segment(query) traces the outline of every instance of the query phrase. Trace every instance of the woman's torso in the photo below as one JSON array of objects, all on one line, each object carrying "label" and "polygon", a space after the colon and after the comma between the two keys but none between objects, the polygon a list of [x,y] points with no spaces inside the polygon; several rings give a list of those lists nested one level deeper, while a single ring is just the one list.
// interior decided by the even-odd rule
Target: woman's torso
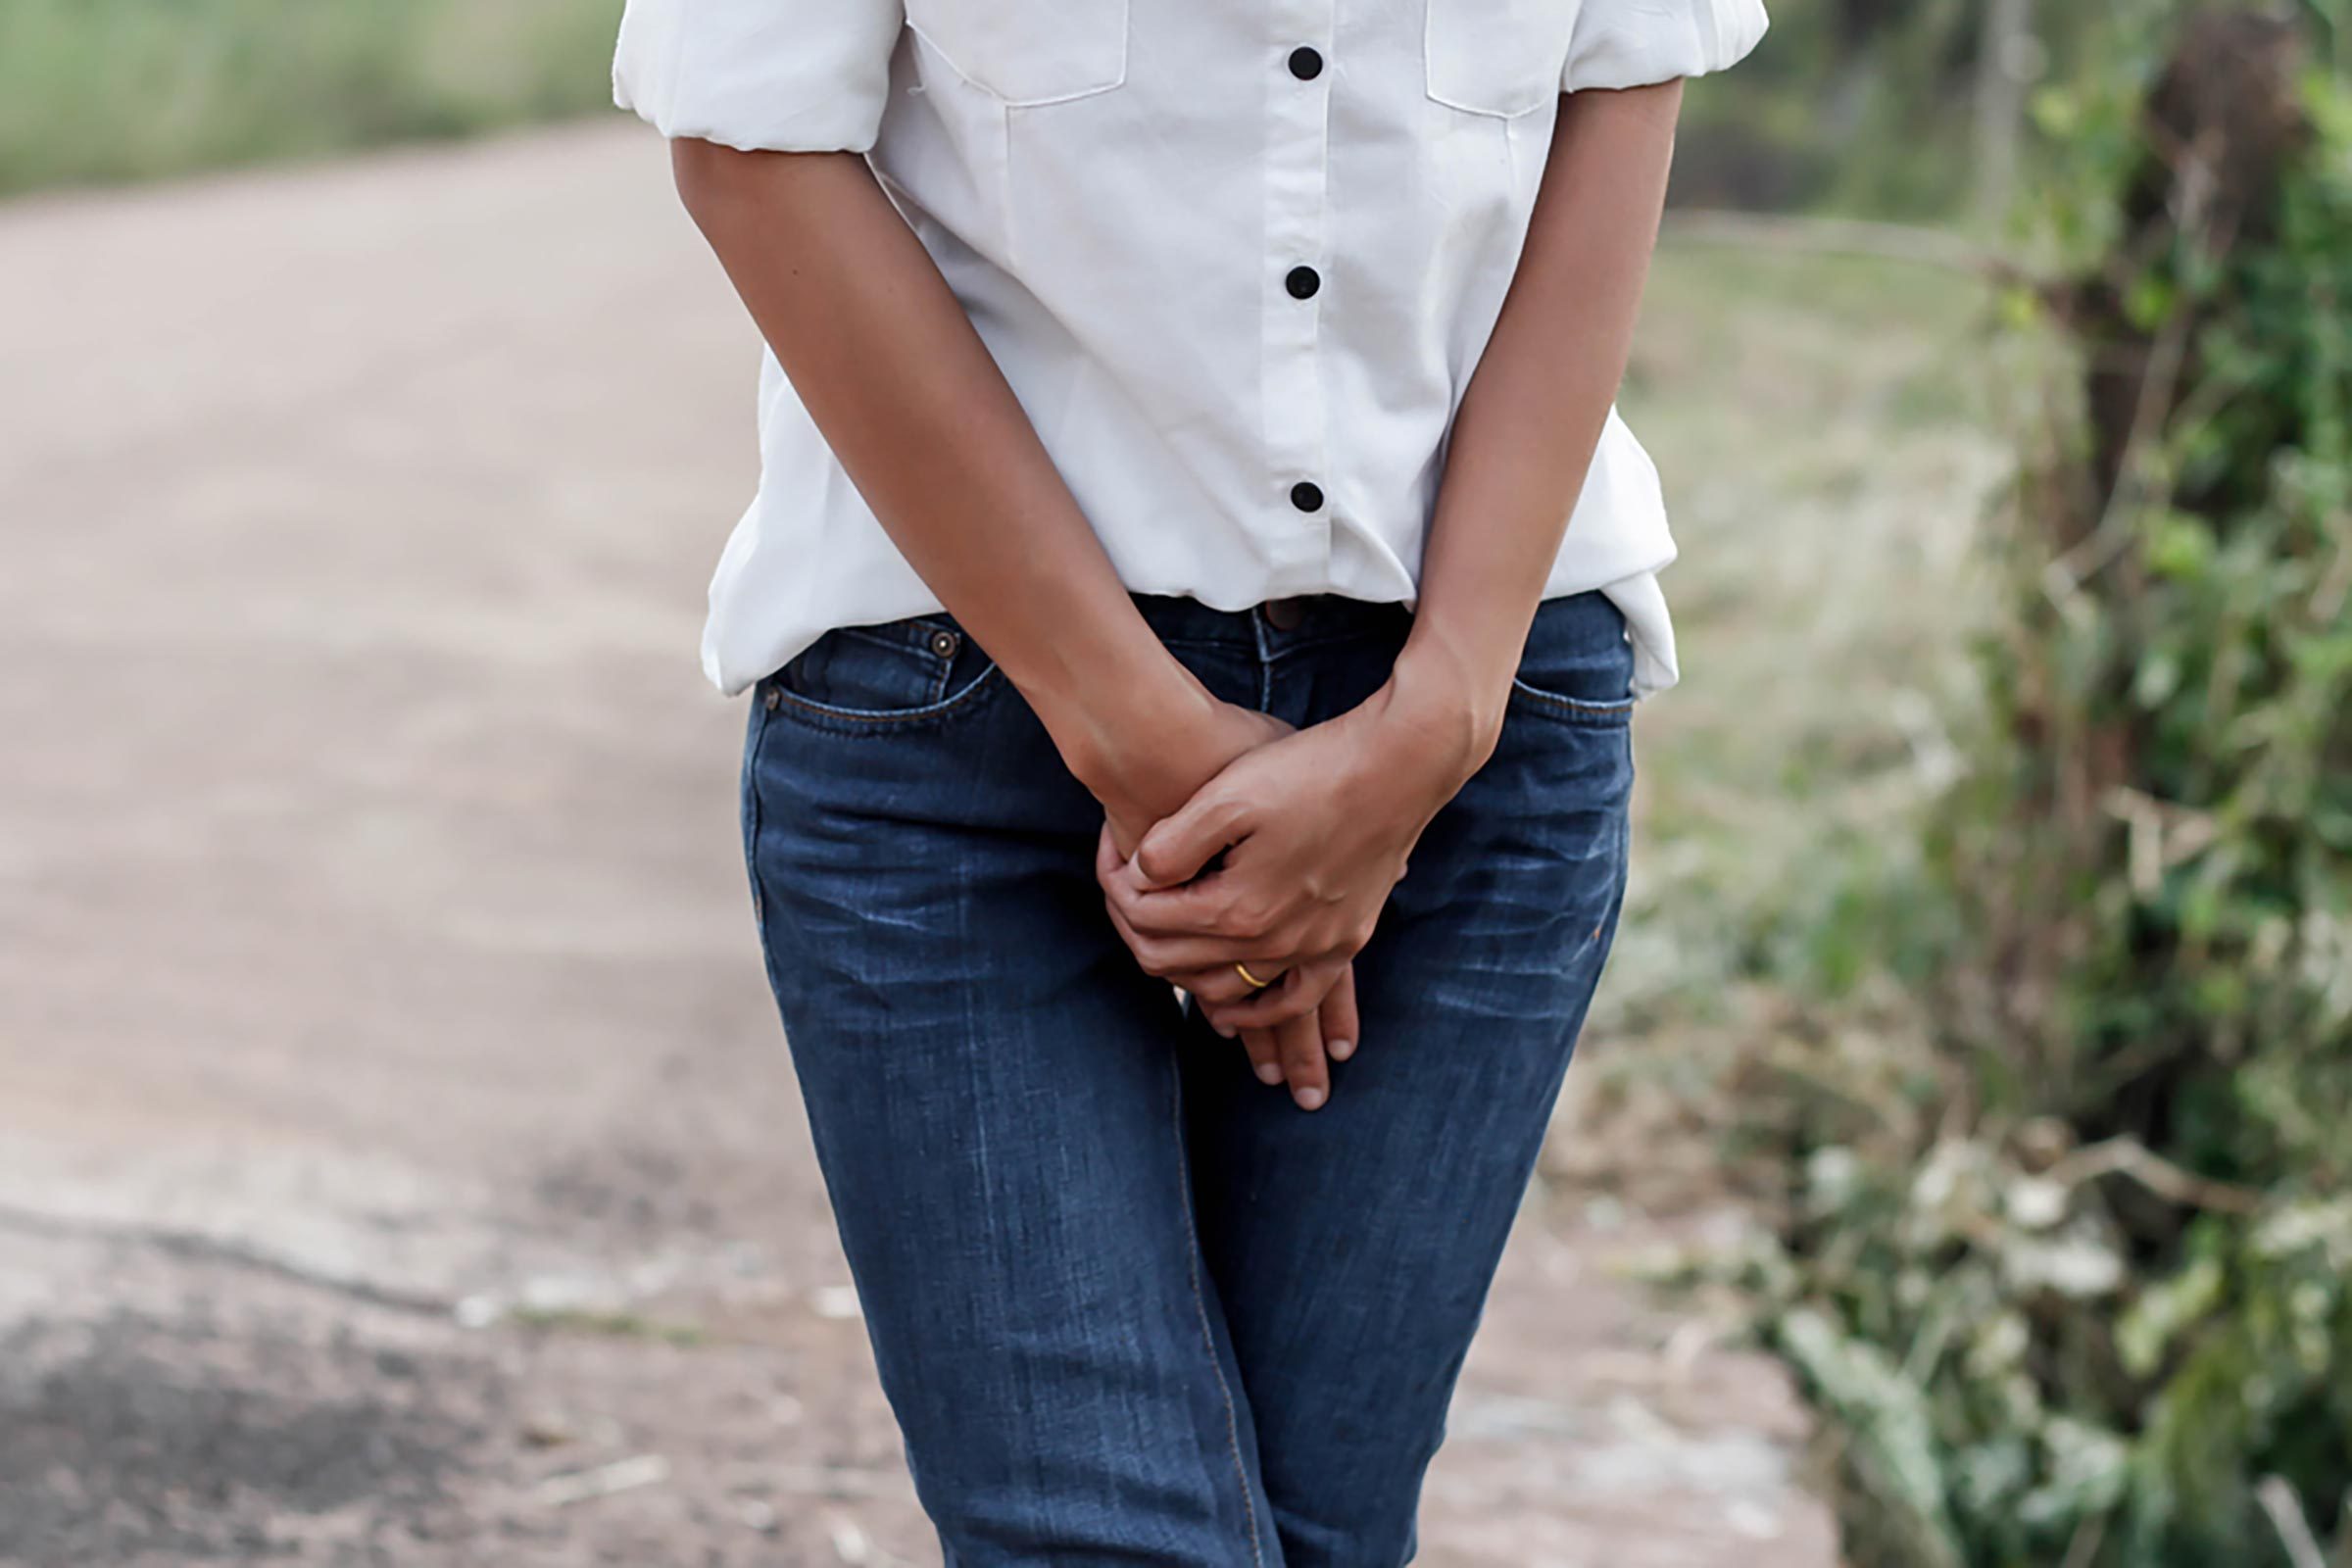
[{"label": "woman's torso", "polygon": [[[1524,242],[1560,101],[1598,12],[1631,0],[911,0],[894,37],[871,162],[961,299],[1130,589],[1233,609],[1299,594],[1409,603],[1451,420],[1494,323]],[[835,626],[896,619],[940,609],[871,516],[770,357],[760,396],[764,479],[714,578],[705,663],[723,689],[740,690]],[[1549,583],[1549,596],[1621,586],[1648,689],[1672,680],[1671,636],[1650,575],[1674,556],[1654,469],[1627,427],[1612,416]],[[1754,0],[1669,0],[1712,18]]]}]

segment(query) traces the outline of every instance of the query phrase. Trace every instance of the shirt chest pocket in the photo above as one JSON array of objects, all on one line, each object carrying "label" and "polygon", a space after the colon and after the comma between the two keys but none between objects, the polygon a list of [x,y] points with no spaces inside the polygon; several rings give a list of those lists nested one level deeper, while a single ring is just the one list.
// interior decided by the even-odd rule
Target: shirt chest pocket
[{"label": "shirt chest pocket", "polygon": [[906,0],[908,24],[963,77],[1010,106],[1043,105],[1104,93],[1123,85],[1127,72],[1130,0]]},{"label": "shirt chest pocket", "polygon": [[1458,110],[1500,117],[1515,117],[1541,108],[1559,94],[1572,35],[1584,0],[1424,0],[1427,8],[1424,45],[1428,94],[1434,100]]}]

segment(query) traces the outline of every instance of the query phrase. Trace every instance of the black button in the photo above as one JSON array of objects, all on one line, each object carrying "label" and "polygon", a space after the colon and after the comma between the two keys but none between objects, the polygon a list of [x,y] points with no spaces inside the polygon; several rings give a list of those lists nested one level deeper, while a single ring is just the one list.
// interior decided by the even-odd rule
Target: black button
[{"label": "black button", "polygon": [[1324,494],[1318,486],[1310,482],[1300,481],[1292,488],[1291,499],[1295,508],[1303,513],[1315,513],[1323,508],[1325,500]]},{"label": "black button", "polygon": [[1302,81],[1315,79],[1323,71],[1323,59],[1320,53],[1312,47],[1301,46],[1294,50],[1289,57],[1288,64],[1293,75]]},{"label": "black button", "polygon": [[1261,607],[1261,612],[1267,624],[1277,630],[1294,632],[1303,623],[1305,607],[1304,601],[1293,598],[1266,602]]},{"label": "black button", "polygon": [[1321,279],[1318,272],[1312,267],[1300,266],[1293,269],[1286,276],[1286,285],[1289,293],[1295,298],[1303,301],[1311,298],[1319,291]]}]

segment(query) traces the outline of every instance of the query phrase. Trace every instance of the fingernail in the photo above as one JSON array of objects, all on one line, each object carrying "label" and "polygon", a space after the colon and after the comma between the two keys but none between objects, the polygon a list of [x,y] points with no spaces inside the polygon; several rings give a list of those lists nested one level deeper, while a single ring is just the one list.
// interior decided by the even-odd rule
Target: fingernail
[{"label": "fingernail", "polygon": [[1319,1109],[1325,1102],[1325,1092],[1319,1088],[1308,1087],[1298,1091],[1295,1097],[1296,1102],[1302,1110],[1311,1111]]},{"label": "fingernail", "polygon": [[1283,1072],[1279,1064],[1268,1063],[1257,1065],[1254,1070],[1260,1082],[1268,1086],[1279,1085],[1283,1080]]},{"label": "fingernail", "polygon": [[1332,1059],[1345,1060],[1351,1056],[1355,1044],[1350,1040],[1341,1039],[1327,1042],[1327,1051]]},{"label": "fingernail", "polygon": [[1237,1030],[1231,1026],[1223,1024],[1216,1024],[1212,1026],[1221,1037],[1229,1041],[1236,1039],[1238,1034]]}]

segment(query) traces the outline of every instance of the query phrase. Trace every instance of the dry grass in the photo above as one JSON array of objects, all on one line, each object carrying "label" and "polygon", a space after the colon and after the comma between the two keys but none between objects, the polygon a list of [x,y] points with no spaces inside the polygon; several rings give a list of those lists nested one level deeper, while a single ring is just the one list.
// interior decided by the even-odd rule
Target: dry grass
[{"label": "dry grass", "polygon": [[[1711,1107],[1736,1086],[1740,1065],[1784,1027],[1781,995],[1877,986],[1904,938],[1899,889],[1918,854],[1918,810],[1948,774],[1951,725],[1967,722],[1971,633],[1990,588],[1974,546],[2006,466],[1995,429],[1987,293],[1957,274],[1890,262],[1780,256],[1684,244],[1661,255],[1624,408],[1666,473],[1683,558],[1665,579],[1677,615],[1685,684],[1642,712],[1636,887],[1549,1167],[1671,1200],[1707,1182],[1726,1152],[1693,1131],[1723,1124]],[[1903,1028],[1901,998],[1861,999]]]},{"label": "dry grass", "polygon": [[0,0],[0,194],[46,186],[152,178],[224,166],[327,154],[390,141],[458,136],[502,125],[587,112],[609,100],[607,64],[620,0]]}]

